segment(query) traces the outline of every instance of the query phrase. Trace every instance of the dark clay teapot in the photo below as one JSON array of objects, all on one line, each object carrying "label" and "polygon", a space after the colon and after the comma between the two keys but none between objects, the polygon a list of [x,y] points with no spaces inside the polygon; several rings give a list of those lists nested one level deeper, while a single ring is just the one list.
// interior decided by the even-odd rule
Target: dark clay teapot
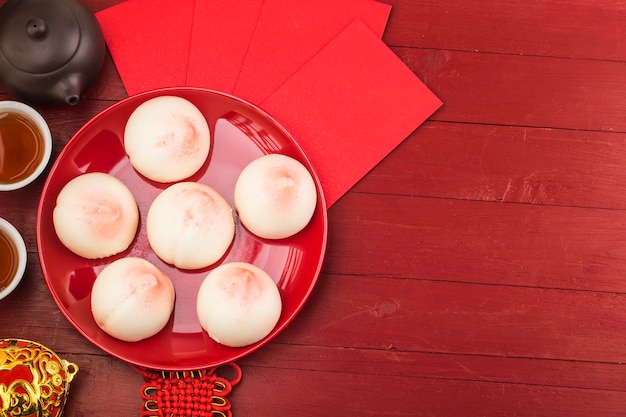
[{"label": "dark clay teapot", "polygon": [[8,0],[0,9],[0,86],[5,89],[9,95],[23,101],[42,104],[66,103],[73,105],[78,103],[81,93],[94,83],[100,72],[105,58],[105,44],[102,31],[94,15],[76,0]]}]

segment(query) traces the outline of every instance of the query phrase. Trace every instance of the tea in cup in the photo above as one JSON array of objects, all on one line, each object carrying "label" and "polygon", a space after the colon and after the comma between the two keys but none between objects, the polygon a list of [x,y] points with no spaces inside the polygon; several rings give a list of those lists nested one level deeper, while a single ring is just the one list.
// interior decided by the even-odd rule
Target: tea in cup
[{"label": "tea in cup", "polygon": [[17,287],[23,276],[26,268],[27,258],[26,246],[22,237],[18,230],[10,223],[6,220],[0,217],[0,300],[7,296]]},{"label": "tea in cup", "polygon": [[42,173],[49,161],[52,148],[52,140],[49,128],[45,120],[35,109],[21,102],[8,101],[0,101],[0,191],[8,191],[21,188],[31,183]]}]

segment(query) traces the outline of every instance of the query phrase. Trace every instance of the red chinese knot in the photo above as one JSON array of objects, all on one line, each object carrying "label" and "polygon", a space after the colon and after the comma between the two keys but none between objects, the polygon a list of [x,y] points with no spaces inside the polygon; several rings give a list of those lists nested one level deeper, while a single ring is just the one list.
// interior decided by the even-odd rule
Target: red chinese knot
[{"label": "red chinese knot", "polygon": [[145,382],[139,391],[144,401],[140,417],[232,417],[230,401],[226,398],[233,388],[241,379],[241,370],[235,363],[229,363],[230,367],[235,371],[235,378],[229,380],[216,374],[217,367],[203,370],[177,372],[155,371],[142,368],[135,368],[143,375]]}]

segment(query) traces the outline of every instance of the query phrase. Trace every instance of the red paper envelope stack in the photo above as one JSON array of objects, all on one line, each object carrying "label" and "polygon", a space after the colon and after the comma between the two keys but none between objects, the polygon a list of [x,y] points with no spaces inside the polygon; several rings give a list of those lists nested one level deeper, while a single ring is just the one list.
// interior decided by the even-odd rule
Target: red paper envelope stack
[{"label": "red paper envelope stack", "polygon": [[380,40],[392,7],[374,0],[129,0],[97,13],[111,54],[129,95],[157,88],[188,86],[208,88],[235,95],[258,106],[273,116],[292,133],[309,157],[320,178],[328,207],[334,203],[438,108],[443,104],[396,55]]}]

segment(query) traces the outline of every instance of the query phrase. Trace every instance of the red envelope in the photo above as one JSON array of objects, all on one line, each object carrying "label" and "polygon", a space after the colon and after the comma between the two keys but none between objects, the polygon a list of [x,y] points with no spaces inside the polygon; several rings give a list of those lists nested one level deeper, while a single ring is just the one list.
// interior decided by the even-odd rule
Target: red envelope
[{"label": "red envelope", "polygon": [[296,138],[310,159],[318,174],[325,193],[328,208],[333,204],[437,109],[443,104],[396,55],[360,20],[356,20],[266,100],[259,105],[283,124]]},{"label": "red envelope", "polygon": [[261,12],[263,0],[228,1],[208,0],[198,0],[195,7],[187,73],[186,85],[191,86],[209,88],[228,93],[232,93]]},{"label": "red envelope", "polygon": [[314,1],[304,0],[265,0],[257,26],[234,91],[235,95],[257,104],[265,99],[344,29],[356,18],[360,18],[381,38],[392,6],[371,0],[318,0]]},{"label": "red envelope", "polygon": [[108,47],[128,94],[130,95],[156,88],[164,87],[185,86],[195,0],[160,0],[156,6],[153,0],[129,0],[96,13],[97,18],[102,28]]}]

